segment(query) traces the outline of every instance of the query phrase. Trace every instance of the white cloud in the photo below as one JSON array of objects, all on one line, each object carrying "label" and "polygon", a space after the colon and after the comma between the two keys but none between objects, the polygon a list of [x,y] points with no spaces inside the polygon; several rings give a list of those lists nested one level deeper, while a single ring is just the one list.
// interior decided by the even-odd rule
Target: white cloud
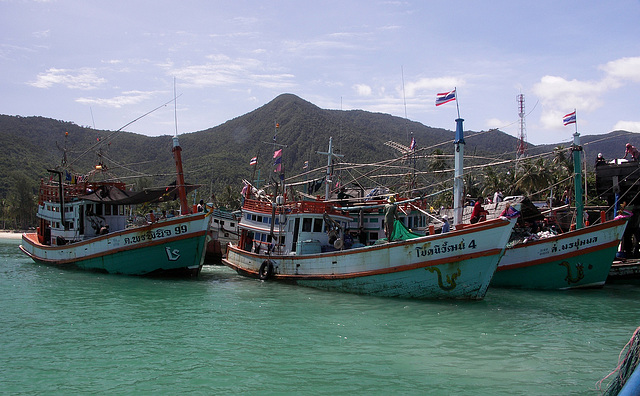
[{"label": "white cloud", "polygon": [[607,91],[618,86],[608,79],[605,79],[598,82],[587,82],[575,80],[567,80],[561,77],[547,75],[543,77],[540,82],[535,84],[533,88],[534,93],[538,96],[542,104],[542,112],[540,119],[543,126],[547,128],[553,128],[562,127],[562,116],[570,112],[574,109],[578,109],[578,114],[582,111],[590,112],[595,110],[604,105],[601,96]]},{"label": "white cloud", "polygon": [[599,68],[605,71],[609,77],[636,82],[640,82],[640,57],[627,57],[611,61]]},{"label": "white cloud", "polygon": [[491,118],[487,120],[486,120],[485,124],[488,129],[493,129],[498,128],[496,129],[501,129],[505,128],[514,124],[514,122],[512,121],[506,121],[495,118]]},{"label": "white cloud", "polygon": [[[265,68],[261,62],[255,59],[247,58],[241,58],[233,59],[225,55],[208,55],[209,62],[201,65],[191,65],[183,67],[179,67],[168,70],[168,74],[176,77],[182,86],[194,87],[198,88],[216,86],[229,86],[237,84],[249,84],[267,88],[275,88],[288,89],[296,86],[293,82],[295,76],[291,74],[278,72],[270,73],[265,73]],[[172,64],[167,64],[163,66],[170,69]]]},{"label": "white cloud", "polygon": [[365,84],[355,84],[353,87],[356,92],[359,96],[370,96],[372,93],[372,88],[369,86]]},{"label": "white cloud", "polygon": [[111,98],[80,98],[76,99],[76,102],[84,104],[115,108],[137,104],[149,99],[159,92],[156,91],[129,91],[121,93],[122,95]]},{"label": "white cloud", "polygon": [[435,102],[435,93],[449,91],[456,87],[464,86],[464,80],[456,77],[440,77],[438,78],[422,78],[413,82],[409,82],[405,84],[405,91],[406,97],[411,98],[419,94],[420,91],[427,91],[426,94],[432,94]]},{"label": "white cloud", "polygon": [[96,76],[95,69],[87,68],[83,68],[75,70],[51,68],[44,73],[41,73],[37,76],[36,81],[28,83],[28,84],[37,88],[49,88],[57,84],[64,85],[68,88],[73,89],[78,89],[87,90],[96,88],[106,82],[106,79]]},{"label": "white cloud", "polygon": [[615,125],[612,130],[623,130],[631,132],[640,133],[640,121],[618,121]]},{"label": "white cloud", "polygon": [[640,82],[640,57],[627,57],[611,61],[599,67],[606,73],[600,81],[590,81],[568,80],[562,77],[548,75],[541,78],[540,82],[534,85],[533,90],[540,99],[543,109],[540,117],[540,121],[543,127],[554,129],[562,127],[562,116],[574,109],[578,109],[578,118],[580,122],[580,112],[591,112],[603,106],[604,102],[602,98],[603,95],[624,85],[625,81]]}]

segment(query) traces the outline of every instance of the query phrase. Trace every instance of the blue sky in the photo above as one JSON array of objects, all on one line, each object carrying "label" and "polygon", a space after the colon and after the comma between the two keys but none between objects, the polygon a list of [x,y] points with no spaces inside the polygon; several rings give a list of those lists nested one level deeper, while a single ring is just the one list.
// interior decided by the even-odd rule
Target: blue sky
[{"label": "blue sky", "polygon": [[[173,98],[174,78],[178,95],[177,116],[179,133],[193,132],[216,126],[256,109],[282,93],[292,93],[325,109],[359,109],[405,117],[432,127],[455,129],[456,102],[435,107],[435,94],[457,88],[460,111],[466,129],[476,131],[498,128],[516,137],[520,131],[516,95],[525,95],[526,139],[533,144],[569,142],[575,127],[562,125],[562,116],[577,108],[578,130],[583,135],[603,134],[619,128],[640,133],[640,3],[636,1],[428,1],[266,1],[129,1],[0,0],[0,114],[43,116],[113,131]],[[168,105],[127,127],[127,131],[149,135],[170,135],[175,132],[174,105]]]}]

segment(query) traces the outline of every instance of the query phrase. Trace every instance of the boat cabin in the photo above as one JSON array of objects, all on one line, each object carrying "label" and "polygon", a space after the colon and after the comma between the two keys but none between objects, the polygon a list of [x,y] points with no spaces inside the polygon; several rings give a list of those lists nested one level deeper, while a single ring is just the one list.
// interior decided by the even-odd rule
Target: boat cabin
[{"label": "boat cabin", "polygon": [[332,209],[331,205],[321,201],[300,201],[278,205],[272,210],[271,202],[248,199],[244,203],[242,217],[239,226],[241,230],[239,245],[244,250],[258,253],[273,252],[280,255],[311,254],[334,250],[341,247],[340,242],[335,247],[336,242],[342,238],[351,218]]}]

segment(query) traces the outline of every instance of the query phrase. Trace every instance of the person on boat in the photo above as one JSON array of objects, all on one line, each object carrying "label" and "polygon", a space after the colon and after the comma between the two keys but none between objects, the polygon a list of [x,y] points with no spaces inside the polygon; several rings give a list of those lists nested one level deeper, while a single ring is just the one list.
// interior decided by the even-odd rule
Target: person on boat
[{"label": "person on boat", "polygon": [[595,164],[596,168],[598,166],[606,163],[606,161],[602,154],[603,153],[598,153]]},{"label": "person on boat", "polygon": [[640,151],[636,148],[630,143],[627,143],[625,147],[626,147],[626,150],[623,159],[627,159],[625,158],[629,155],[631,155],[633,161],[637,161],[640,157]]},{"label": "person on boat", "polygon": [[205,204],[204,206],[204,201],[201,199],[198,204],[197,207],[197,212],[203,212],[204,210]]},{"label": "person on boat", "polygon": [[520,216],[520,212],[514,208],[510,206],[510,202],[506,202],[504,210],[501,212],[500,217],[504,217],[509,219],[516,218]]},{"label": "person on boat", "polygon": [[482,204],[483,198],[479,197],[475,203],[473,209],[471,216],[470,223],[474,224],[481,221],[485,221],[486,219],[486,215],[489,213],[483,208]]},{"label": "person on boat", "polygon": [[350,231],[347,229],[344,234],[344,248],[348,249],[352,247],[353,245],[353,237]]},{"label": "person on boat", "polygon": [[441,233],[446,233],[450,231],[450,224],[448,220],[448,216],[446,215],[445,214],[442,218],[443,224]]},{"label": "person on boat", "polygon": [[341,206],[346,206],[350,205],[348,199],[353,197],[350,195],[346,193],[346,188],[342,186],[337,195],[337,197]]},{"label": "person on boat", "polygon": [[388,241],[390,242],[393,240],[391,239],[394,227],[394,221],[399,218],[397,211],[397,207],[395,203],[395,196],[390,196],[387,203],[384,208],[384,219],[385,223],[384,227],[386,236]]},{"label": "person on boat", "polygon": [[493,203],[498,203],[503,201],[503,195],[501,191],[496,191],[494,194],[493,199]]},{"label": "person on boat", "polygon": [[567,205],[570,204],[571,200],[571,194],[569,188],[566,188],[564,192],[562,197],[562,201]]},{"label": "person on boat", "polygon": [[367,235],[363,227],[361,226],[360,225],[358,232],[358,239],[361,244],[366,245],[367,243]]}]

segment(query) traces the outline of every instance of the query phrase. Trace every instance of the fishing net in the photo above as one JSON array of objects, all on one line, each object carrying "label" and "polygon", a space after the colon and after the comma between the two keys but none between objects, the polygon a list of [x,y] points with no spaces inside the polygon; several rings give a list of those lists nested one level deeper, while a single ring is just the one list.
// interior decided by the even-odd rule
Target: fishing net
[{"label": "fishing net", "polygon": [[[638,327],[627,344],[620,353],[619,359],[619,363],[616,369],[596,384],[598,390],[601,390],[602,384],[608,379],[613,378],[607,388],[602,394],[606,396],[611,396],[618,395],[632,375],[640,362],[640,327]],[[630,391],[624,394],[633,394],[635,390],[631,389]]]},{"label": "fishing net", "polygon": [[407,240],[425,236],[414,233],[406,227],[404,225],[401,221],[396,220],[394,223],[394,229],[391,237],[392,241],[399,240]]}]

